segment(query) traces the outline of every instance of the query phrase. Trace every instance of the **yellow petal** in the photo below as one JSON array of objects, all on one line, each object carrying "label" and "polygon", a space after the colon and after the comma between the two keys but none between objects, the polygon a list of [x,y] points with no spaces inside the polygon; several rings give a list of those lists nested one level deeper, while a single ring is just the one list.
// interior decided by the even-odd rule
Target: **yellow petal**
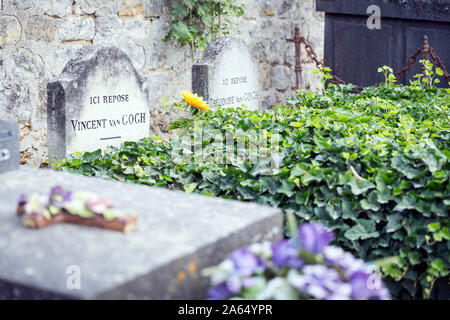
[{"label": "yellow petal", "polygon": [[194,94],[186,90],[182,92],[182,95],[185,101],[190,105],[199,109],[205,110],[209,110],[209,106],[206,101],[203,100],[203,97],[199,97],[196,93]]}]

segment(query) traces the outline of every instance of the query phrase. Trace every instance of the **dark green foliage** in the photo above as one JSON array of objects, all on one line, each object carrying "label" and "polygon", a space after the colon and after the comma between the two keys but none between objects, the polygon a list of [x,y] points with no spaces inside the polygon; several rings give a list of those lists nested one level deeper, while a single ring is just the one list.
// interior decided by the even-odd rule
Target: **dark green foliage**
[{"label": "dark green foliage", "polygon": [[[251,129],[262,129],[269,133],[280,131],[280,169],[268,169],[263,158],[257,164],[239,163],[228,165],[209,163],[199,166],[181,162],[172,156],[180,143],[176,138],[167,143],[155,137],[137,142],[129,142],[117,149],[72,156],[58,164],[60,169],[88,175],[159,186],[212,196],[217,196],[282,207],[285,211],[294,213],[300,221],[317,221],[331,228],[338,235],[334,243],[367,261],[398,255],[397,262],[386,265],[382,269],[393,296],[405,299],[414,298],[449,298],[449,252],[450,164],[450,94],[448,89],[424,88],[382,85],[377,88],[367,88],[359,95],[347,94],[348,86],[330,88],[325,95],[310,93],[299,93],[298,97],[289,99],[289,105],[261,113],[242,110],[221,109],[203,115],[205,130],[243,129],[242,139],[251,144]],[[212,144],[212,139],[203,138],[203,147]]]}]

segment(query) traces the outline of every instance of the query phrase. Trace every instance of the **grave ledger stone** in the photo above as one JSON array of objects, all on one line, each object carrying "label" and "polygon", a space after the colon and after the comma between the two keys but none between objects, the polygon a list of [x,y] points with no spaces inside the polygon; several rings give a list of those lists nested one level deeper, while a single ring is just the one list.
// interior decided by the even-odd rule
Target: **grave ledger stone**
[{"label": "grave ledger stone", "polygon": [[118,146],[125,141],[136,141],[149,135],[149,110],[147,92],[143,86],[143,80],[134,68],[128,56],[118,48],[93,45],[80,49],[74,58],[68,62],[60,76],[49,83],[47,88],[48,96],[47,120],[48,124],[48,148],[49,158],[51,162],[65,158],[69,153],[92,151],[109,146]]},{"label": "grave ledger stone", "polygon": [[0,120],[0,174],[7,171],[16,170],[19,166],[20,157],[19,138],[19,129],[17,125],[13,123],[2,120]]},{"label": "grave ledger stone", "polygon": [[259,72],[259,68],[257,63],[251,55],[247,45],[243,40],[231,37],[221,37],[213,40],[206,49],[203,57],[199,64],[192,65],[192,91],[205,99],[213,110],[219,106],[226,107],[239,107],[245,104],[249,110],[260,110]]},{"label": "grave ledger stone", "polygon": [[[261,240],[273,241],[282,238],[282,210],[250,203],[193,195],[157,188],[47,170],[30,168],[22,169],[0,174],[0,263],[0,299],[34,299],[57,298],[80,299],[205,299],[210,282],[200,274],[203,268],[218,264],[233,250]],[[114,200],[118,208],[135,214],[138,222],[136,230],[126,235],[119,232],[69,224],[56,224],[40,230],[34,230],[23,227],[16,213],[17,201],[22,193],[47,192],[56,184],[73,191],[89,191]]]}]

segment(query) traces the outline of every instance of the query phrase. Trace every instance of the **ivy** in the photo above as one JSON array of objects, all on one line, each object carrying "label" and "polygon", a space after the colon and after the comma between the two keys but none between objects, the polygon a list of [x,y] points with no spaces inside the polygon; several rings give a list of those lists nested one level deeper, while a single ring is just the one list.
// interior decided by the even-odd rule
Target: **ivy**
[{"label": "ivy", "polygon": [[[183,159],[175,151],[183,149],[177,136],[166,142],[158,137],[152,137],[136,142],[126,142],[121,147],[90,153],[72,155],[58,164],[59,170],[135,183],[166,187],[174,190],[252,202],[283,208],[285,212],[294,214],[300,223],[306,221],[320,222],[336,232],[335,244],[367,261],[372,261],[395,256],[399,258],[383,266],[382,270],[392,295],[398,298],[448,298],[449,286],[450,212],[450,112],[450,90],[417,86],[401,86],[390,83],[364,89],[360,94],[348,94],[352,85],[336,86],[327,90],[326,95],[300,92],[284,106],[279,106],[261,113],[244,109],[222,109],[202,115],[204,132],[213,131],[241,130],[233,139],[249,145],[254,141],[253,130],[260,130],[269,135],[279,131],[280,139],[277,151],[278,168],[270,167],[271,159],[261,158],[255,163],[234,161],[227,164],[211,161],[196,165],[189,159]],[[203,148],[211,146],[215,140],[206,134],[202,140]],[[195,134],[193,130],[182,132],[185,138]],[[269,142],[263,147],[274,148]]]}]

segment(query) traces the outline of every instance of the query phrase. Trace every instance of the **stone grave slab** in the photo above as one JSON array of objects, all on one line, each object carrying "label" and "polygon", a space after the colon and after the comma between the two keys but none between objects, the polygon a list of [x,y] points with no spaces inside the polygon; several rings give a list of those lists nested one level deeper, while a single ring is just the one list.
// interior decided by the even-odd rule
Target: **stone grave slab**
[{"label": "stone grave slab", "polygon": [[213,40],[208,46],[201,61],[192,67],[192,91],[207,100],[211,108],[224,107],[239,107],[245,104],[249,110],[260,110],[259,65],[252,56],[246,43],[241,39],[230,37],[221,37]]},{"label": "stone grave slab", "polygon": [[15,170],[19,167],[20,156],[19,137],[19,130],[18,126],[14,123],[8,122],[0,119],[0,173]]},{"label": "stone grave slab", "polygon": [[69,61],[58,78],[49,82],[47,87],[48,99],[47,117],[48,127],[48,154],[51,162],[65,158],[68,154],[76,152],[94,151],[100,148],[104,149],[108,146],[118,146],[125,141],[136,141],[149,135],[149,116],[148,94],[143,85],[143,80],[133,66],[128,56],[118,48],[98,45],[85,46],[78,51],[75,57]]},{"label": "stone grave slab", "polygon": [[[257,241],[279,239],[282,235],[282,210],[249,203],[186,194],[169,190],[76,175],[48,170],[23,167],[0,175],[0,299],[205,299],[209,283],[200,273],[203,268],[219,263],[233,250]],[[60,224],[37,230],[22,227],[19,217],[15,213],[17,200],[22,192],[40,192],[48,190],[55,185],[60,185],[71,190],[91,191],[113,199],[121,209],[128,209],[136,214],[138,221],[137,229],[129,234],[69,224]],[[79,276],[79,289],[67,284],[76,271]]]}]

